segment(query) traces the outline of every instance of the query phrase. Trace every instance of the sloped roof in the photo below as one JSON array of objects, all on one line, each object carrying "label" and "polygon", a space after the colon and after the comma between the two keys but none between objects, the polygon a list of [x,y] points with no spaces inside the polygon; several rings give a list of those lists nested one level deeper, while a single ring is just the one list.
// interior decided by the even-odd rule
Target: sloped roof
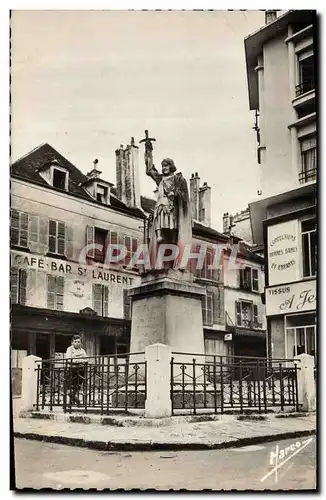
[{"label": "sloped roof", "polygon": [[[50,162],[57,162],[68,170],[69,174],[68,190],[69,194],[92,202],[101,205],[103,205],[88,194],[79,184],[85,182],[87,178],[79,169],[70,162],[49,144],[46,143],[39,146],[24,156],[19,159],[11,165],[11,175],[15,177],[48,187],[50,190],[60,191],[59,189],[49,185],[38,172],[38,169]],[[110,207],[138,217],[144,217],[143,212],[136,208],[131,208],[127,206],[115,196],[111,196],[110,201]],[[116,194],[116,190],[112,189],[112,195]]]}]

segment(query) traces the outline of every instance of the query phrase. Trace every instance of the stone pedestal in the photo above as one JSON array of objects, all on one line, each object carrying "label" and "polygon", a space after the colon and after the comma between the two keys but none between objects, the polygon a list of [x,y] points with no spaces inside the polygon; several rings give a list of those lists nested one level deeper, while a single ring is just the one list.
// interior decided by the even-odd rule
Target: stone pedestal
[{"label": "stone pedestal", "polygon": [[33,410],[35,404],[37,399],[37,369],[38,365],[42,362],[41,358],[33,355],[29,355],[22,359],[22,388],[21,407],[21,411],[28,411]]},{"label": "stone pedestal", "polygon": [[[138,286],[130,289],[130,294],[132,301],[132,319],[130,352],[144,351],[147,346],[158,343],[169,346],[172,352],[177,351],[185,353],[204,354],[204,343],[201,298],[207,293],[204,289],[192,282],[192,274],[176,270],[168,270],[142,276],[142,283]],[[192,356],[188,356],[183,359],[187,363],[191,362]],[[177,362],[182,361],[182,357],[175,356]]]},{"label": "stone pedestal", "polygon": [[314,357],[310,355],[303,353],[294,358],[299,361],[298,366],[297,376],[298,390],[298,400],[301,411],[316,411],[316,386],[314,376]]}]

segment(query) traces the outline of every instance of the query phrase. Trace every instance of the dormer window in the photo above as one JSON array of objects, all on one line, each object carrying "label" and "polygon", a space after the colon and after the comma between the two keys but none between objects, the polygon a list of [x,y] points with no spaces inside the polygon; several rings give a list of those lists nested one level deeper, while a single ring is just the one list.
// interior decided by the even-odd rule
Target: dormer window
[{"label": "dormer window", "polygon": [[55,187],[62,190],[67,190],[68,188],[68,174],[66,171],[53,167],[53,187]]},{"label": "dormer window", "polygon": [[37,170],[41,177],[50,185],[54,187],[63,191],[68,191],[68,187],[69,171],[63,166],[55,159],[53,161],[47,162],[38,168]]},{"label": "dormer window", "polygon": [[108,188],[97,184],[96,189],[96,197],[97,201],[103,203],[107,204],[108,194]]}]

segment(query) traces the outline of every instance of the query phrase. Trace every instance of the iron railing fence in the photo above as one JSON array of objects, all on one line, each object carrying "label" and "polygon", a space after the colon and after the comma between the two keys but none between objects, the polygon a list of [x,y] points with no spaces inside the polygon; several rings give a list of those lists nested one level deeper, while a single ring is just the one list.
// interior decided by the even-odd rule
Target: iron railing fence
[{"label": "iron railing fence", "polygon": [[118,355],[80,357],[78,362],[70,359],[58,360],[54,359],[37,362],[37,385],[36,410],[47,408],[52,411],[54,407],[61,407],[65,413],[78,410],[86,413],[91,410],[106,414],[114,410],[140,409],[145,407],[146,393],[146,363],[143,352]]},{"label": "iron railing fence", "polygon": [[317,173],[317,169],[315,168],[311,168],[313,169],[305,170],[299,173],[299,180],[300,184],[306,183],[309,182],[316,180]]},{"label": "iron railing fence", "polygon": [[298,97],[301,95],[314,89],[315,87],[314,79],[309,79],[300,83],[295,87],[296,97]]},{"label": "iron railing fence", "polygon": [[230,356],[213,356],[179,353],[174,353],[171,362],[171,390],[172,414],[180,413],[183,409],[195,414],[200,410],[222,413],[232,410],[241,411],[250,409],[264,414],[269,410],[279,407],[282,411],[288,406],[298,411],[298,392],[297,373],[300,368],[298,360],[290,359],[249,358]]}]

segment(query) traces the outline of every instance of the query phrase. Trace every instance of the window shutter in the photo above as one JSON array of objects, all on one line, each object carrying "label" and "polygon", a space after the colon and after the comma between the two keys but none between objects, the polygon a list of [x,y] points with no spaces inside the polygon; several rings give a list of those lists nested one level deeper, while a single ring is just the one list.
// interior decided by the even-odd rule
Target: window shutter
[{"label": "window shutter", "polygon": [[239,281],[240,289],[243,289],[244,287],[244,269],[240,269],[239,272]]},{"label": "window shutter", "polygon": [[64,302],[64,277],[60,276],[56,277],[56,306],[57,310],[63,310]]},{"label": "window shutter", "polygon": [[244,284],[246,289],[251,290],[251,268],[249,267],[245,267],[244,272]]},{"label": "window shutter", "polygon": [[39,239],[39,217],[34,215],[30,215],[29,218],[29,243],[38,243]]},{"label": "window shutter", "polygon": [[128,294],[128,289],[124,289],[123,292],[123,297],[124,315],[124,319],[130,319],[131,317],[131,298]]},{"label": "window shutter", "polygon": [[236,325],[241,326],[241,303],[238,301],[236,301],[235,304],[236,321]]},{"label": "window shutter", "polygon": [[11,268],[10,271],[10,287],[11,303],[13,304],[17,304],[18,302],[18,280],[19,270],[16,268]]},{"label": "window shutter", "polygon": [[48,275],[47,284],[48,285],[47,292],[47,307],[50,309],[55,309],[55,294],[56,290],[55,281],[55,277],[50,275]]},{"label": "window shutter", "polygon": [[224,310],[223,291],[223,287],[219,287],[214,290],[213,295],[213,320],[214,324],[224,324]]},{"label": "window shutter", "polygon": [[109,293],[109,288],[106,286],[102,286],[103,300],[103,316],[106,317],[108,316],[108,311]]},{"label": "window shutter", "polygon": [[[196,258],[192,258],[191,261],[191,269],[192,273],[198,277],[202,276],[201,275],[201,270],[199,269],[197,270],[196,268],[197,264],[197,260]],[[200,250],[200,246],[198,245],[194,246],[196,247],[192,247],[192,253],[194,253],[199,254]]]},{"label": "window shutter", "polygon": [[[94,245],[95,241],[95,227],[91,226],[87,226],[86,229],[86,245]],[[95,258],[95,251],[94,247],[92,248],[90,248],[87,253],[87,256],[91,258]]]},{"label": "window shutter", "polygon": [[56,253],[56,241],[57,229],[57,225],[56,221],[52,220],[49,220],[49,252],[52,253]]},{"label": "window shutter", "polygon": [[11,210],[10,215],[11,213],[11,227],[10,225],[11,233],[11,244],[14,245],[19,245],[19,235],[20,219],[19,212],[15,210]]},{"label": "window shutter", "polygon": [[[118,244],[122,246],[123,248],[125,245],[124,235],[120,233],[118,235]],[[124,263],[124,259],[119,260],[116,264],[118,266],[122,266]]]},{"label": "window shutter", "polygon": [[132,249],[131,260],[136,253],[138,248],[138,240],[136,238],[132,238]]},{"label": "window shutter", "polygon": [[126,266],[128,265],[130,261],[131,249],[131,238],[129,236],[125,236],[125,244],[127,252],[125,257],[124,264]]},{"label": "window shutter", "polygon": [[[109,240],[110,245],[117,245],[118,243],[118,236],[117,232],[111,231],[110,232],[110,242]],[[117,249],[110,251],[112,257],[116,257],[119,253],[117,250]],[[111,264],[111,262],[107,262],[107,264]]]},{"label": "window shutter", "polygon": [[69,225],[66,226],[66,255],[69,260],[74,260],[74,230],[73,226],[69,224]]},{"label": "window shutter", "polygon": [[206,254],[207,266],[207,275],[206,273],[207,279],[213,279],[213,269],[209,268],[212,265],[213,261],[213,252],[211,248],[209,249],[208,249]]},{"label": "window shutter", "polygon": [[58,233],[57,238],[58,244],[57,242],[58,248],[57,253],[60,255],[65,255],[65,235],[66,231],[65,224],[66,223],[58,222]]},{"label": "window shutter", "polygon": [[215,260],[216,257],[215,252],[218,252],[218,246],[213,253],[212,256],[212,265],[214,261],[214,269],[212,271],[212,279],[216,282],[220,282],[221,279],[220,274],[220,269],[215,268],[216,266],[220,266],[221,264],[221,253],[220,255],[220,259],[215,264],[214,260]]},{"label": "window shutter", "polygon": [[19,302],[21,305],[25,305],[26,303],[26,299],[27,279],[27,271],[23,269],[20,269],[19,274]]},{"label": "window shutter", "polygon": [[39,216],[39,252],[44,254],[47,253],[48,249],[49,239],[48,235],[49,225],[49,221],[47,217]]},{"label": "window shutter", "polygon": [[111,232],[109,229],[106,234],[105,240],[104,243],[104,247],[102,253],[104,257],[104,262],[106,262],[106,257],[109,245],[110,245],[111,239]]},{"label": "window shutter", "polygon": [[209,292],[207,294],[207,323],[208,325],[212,325],[213,323],[213,293]]},{"label": "window shutter", "polygon": [[257,326],[258,320],[258,306],[255,304],[253,304],[253,322],[255,326]]},{"label": "window shutter", "polygon": [[93,306],[94,311],[100,316],[102,316],[102,285],[98,284],[93,284],[92,290]]},{"label": "window shutter", "polygon": [[24,213],[20,213],[20,243],[19,241],[20,246],[28,247],[28,231],[29,219],[28,215]]},{"label": "window shutter", "polygon": [[258,273],[258,269],[252,269],[252,290],[255,291],[259,291]]},{"label": "window shutter", "polygon": [[203,324],[206,324],[206,295],[204,295],[201,300],[202,304],[202,314]]}]

